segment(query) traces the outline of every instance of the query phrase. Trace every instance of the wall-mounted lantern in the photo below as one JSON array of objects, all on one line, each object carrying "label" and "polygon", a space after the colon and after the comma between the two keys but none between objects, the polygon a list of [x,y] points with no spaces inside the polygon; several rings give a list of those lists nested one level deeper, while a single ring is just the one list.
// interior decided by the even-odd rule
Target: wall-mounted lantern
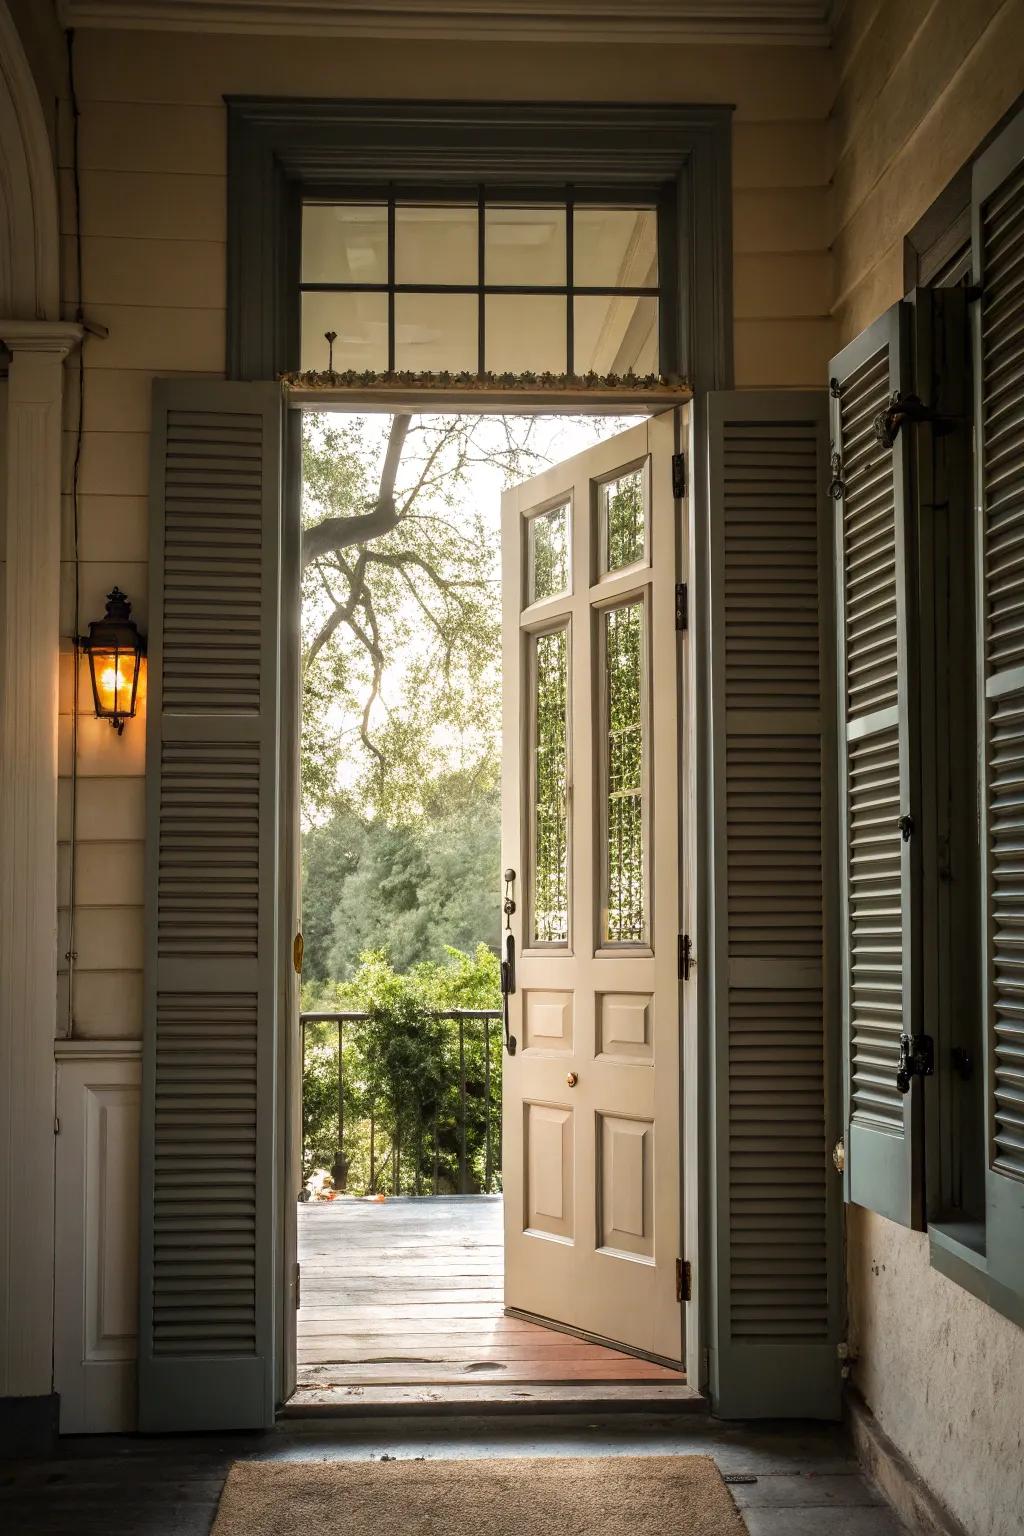
[{"label": "wall-mounted lantern", "polygon": [[90,622],[88,636],[81,638],[80,645],[89,662],[96,717],[109,720],[119,735],[123,733],[125,721],[136,714],[138,685],[145,642],[131,616],[131,603],[116,585],[107,598],[105,618]]}]

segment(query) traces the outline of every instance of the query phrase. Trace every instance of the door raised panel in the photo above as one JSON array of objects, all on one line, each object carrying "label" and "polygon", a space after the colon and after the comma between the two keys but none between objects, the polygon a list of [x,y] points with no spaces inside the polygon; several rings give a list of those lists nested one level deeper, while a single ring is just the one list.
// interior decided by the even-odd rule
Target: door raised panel
[{"label": "door raised panel", "polygon": [[560,1052],[570,1052],[572,1048],[573,1022],[573,998],[570,992],[529,991],[524,993],[523,1006],[524,1028],[524,1049]]},{"label": "door raised panel", "polygon": [[59,1045],[57,1074],[56,1205],[55,1388],[60,1398],[60,1426],[63,1433],[119,1432],[135,1429],[138,1310],[138,1273],[140,1062],[132,1042],[72,1042]]},{"label": "door raised panel", "polygon": [[86,1360],[136,1359],[138,1311],[138,1266],[125,1260],[136,1255],[138,1244],[138,1196],[139,1092],[136,1085],[99,1086],[85,1089],[86,1141],[86,1230],[90,1240],[87,1255],[86,1320]]},{"label": "door raised panel", "polygon": [[597,1117],[598,1247],[652,1262],[654,1257],[654,1214],[653,1187],[654,1127],[651,1122],[599,1113]]},{"label": "door raised panel", "polygon": [[611,1056],[622,1060],[648,1064],[653,1061],[653,999],[650,995],[636,994],[607,993],[597,995],[596,1017],[597,1027],[596,1051],[598,1055]]},{"label": "door raised panel", "polygon": [[566,1107],[526,1102],[524,1106],[524,1153],[525,1227],[530,1232],[572,1241],[574,1235],[573,1226],[574,1173],[573,1162],[573,1113]]}]

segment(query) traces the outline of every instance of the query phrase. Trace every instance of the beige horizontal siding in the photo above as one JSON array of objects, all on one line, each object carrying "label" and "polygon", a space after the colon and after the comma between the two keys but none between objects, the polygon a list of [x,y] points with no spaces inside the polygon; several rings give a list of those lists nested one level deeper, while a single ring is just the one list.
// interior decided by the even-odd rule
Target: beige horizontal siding
[{"label": "beige horizontal siding", "polygon": [[78,38],[78,86],[81,101],[218,108],[225,94],[389,98],[666,101],[731,103],[739,120],[824,121],[834,96],[832,53],[811,48],[626,44],[491,44],[364,39],[274,38],[253,34],[191,36],[181,33],[84,31]]},{"label": "beige horizontal siding", "polygon": [[904,238],[1018,97],[1024,83],[1020,64],[1024,48],[1024,6],[1020,0],[972,0],[972,4],[950,5],[944,0],[917,0],[905,10],[870,0],[851,0],[846,24],[850,29],[852,58],[840,55],[841,82],[833,115],[836,162],[834,202],[835,305],[841,339],[847,339],[903,292],[902,246]]}]

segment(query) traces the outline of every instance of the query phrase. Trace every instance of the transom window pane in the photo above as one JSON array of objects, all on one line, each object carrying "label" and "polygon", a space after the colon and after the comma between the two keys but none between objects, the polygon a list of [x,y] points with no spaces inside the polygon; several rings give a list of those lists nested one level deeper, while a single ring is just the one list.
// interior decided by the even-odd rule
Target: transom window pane
[{"label": "transom window pane", "polygon": [[643,687],[644,609],[640,599],[601,613],[604,680],[604,810],[605,850],[603,880],[604,890],[604,929],[601,942],[611,944],[637,944],[647,941],[645,820],[645,759]]},{"label": "transom window pane", "polygon": [[476,285],[478,278],[478,210],[476,206],[425,207],[397,205],[395,223],[395,280],[397,284]]},{"label": "transom window pane", "polygon": [[488,295],[485,301],[485,369],[493,373],[563,373],[567,366],[567,329],[565,304],[562,298],[542,294],[512,295]]},{"label": "transom window pane", "polygon": [[[332,354],[334,371],[386,371],[388,355],[388,301],[385,293],[335,292],[314,292],[303,293],[302,314],[302,354],[304,367],[326,372]],[[326,332],[333,332],[336,338],[332,348],[325,338]]]},{"label": "transom window pane", "polygon": [[574,301],[574,347],[575,371],[579,374],[634,374],[640,377],[658,372],[658,301],[654,298],[610,294],[606,295],[576,297]]},{"label": "transom window pane", "polygon": [[434,293],[398,293],[395,297],[395,367],[400,371],[422,372],[426,371],[475,372],[477,364],[478,330],[478,302],[474,295]]},{"label": "transom window pane", "polygon": [[386,204],[370,205],[338,204],[308,204],[303,211],[302,283],[338,283],[375,284],[388,282],[388,212]]},{"label": "transom window pane", "polygon": [[527,523],[528,550],[527,569],[527,604],[565,594],[569,588],[569,527],[570,505],[566,504],[535,515]]},{"label": "transom window pane", "polygon": [[579,203],[568,188],[563,199],[544,206],[454,188],[451,197],[430,203],[383,198],[309,203],[303,206],[301,269],[302,313],[300,369],[320,372],[332,365],[325,331],[335,331],[334,371],[498,374],[645,375],[659,372],[659,305],[656,209]]},{"label": "transom window pane", "polygon": [[574,282],[579,287],[629,288],[658,286],[657,232],[657,215],[654,209],[605,208],[578,206],[574,210]]},{"label": "transom window pane", "polygon": [[598,488],[598,513],[602,573],[610,573],[643,561],[646,549],[647,477],[645,465],[613,479],[602,482]]},{"label": "transom window pane", "polygon": [[532,809],[533,874],[531,899],[532,939],[535,943],[567,944],[569,933],[567,749],[569,634],[565,627],[533,638],[533,652]]},{"label": "transom window pane", "polygon": [[566,211],[564,207],[537,208],[488,206],[485,215],[485,281],[488,286],[504,285],[525,286],[557,286],[566,284]]}]

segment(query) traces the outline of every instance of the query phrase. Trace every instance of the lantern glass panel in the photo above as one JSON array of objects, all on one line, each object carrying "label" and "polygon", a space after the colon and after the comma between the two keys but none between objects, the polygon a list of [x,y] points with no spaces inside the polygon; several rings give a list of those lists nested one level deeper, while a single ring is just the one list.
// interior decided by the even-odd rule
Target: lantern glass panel
[{"label": "lantern glass panel", "polygon": [[90,652],[94,693],[98,711],[105,716],[130,716],[133,712],[139,662],[139,657],[134,651],[111,648]]}]

